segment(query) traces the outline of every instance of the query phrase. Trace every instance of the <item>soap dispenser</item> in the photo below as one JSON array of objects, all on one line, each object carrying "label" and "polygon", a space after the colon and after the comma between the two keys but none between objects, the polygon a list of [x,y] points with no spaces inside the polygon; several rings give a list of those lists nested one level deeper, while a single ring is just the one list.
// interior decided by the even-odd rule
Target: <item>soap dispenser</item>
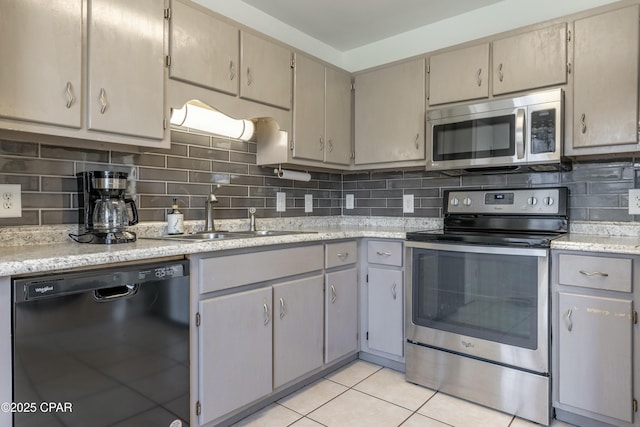
[{"label": "soap dispenser", "polygon": [[167,233],[170,235],[178,235],[184,233],[184,217],[183,213],[179,210],[176,198],[173,198],[173,203],[171,207],[167,214]]}]

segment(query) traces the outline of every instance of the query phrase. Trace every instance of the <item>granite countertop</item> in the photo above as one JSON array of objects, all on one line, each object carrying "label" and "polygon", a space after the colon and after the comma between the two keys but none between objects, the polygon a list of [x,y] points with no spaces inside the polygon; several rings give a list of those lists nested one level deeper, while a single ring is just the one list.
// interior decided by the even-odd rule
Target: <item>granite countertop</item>
[{"label": "granite countertop", "polygon": [[[162,235],[164,224],[150,223],[134,227],[140,238],[134,243],[109,245],[80,244],[71,241],[66,235],[74,229],[67,227],[33,227],[0,229],[0,276],[11,276],[106,265],[110,264],[234,249],[355,238],[405,239],[407,231],[441,228],[442,222],[436,218],[412,218],[314,217],[266,220],[259,229],[273,229],[311,232],[299,234],[214,240],[203,242],[192,242],[149,239]],[[551,249],[640,254],[640,223],[573,222],[568,235],[552,240]],[[227,222],[225,229],[237,231],[247,228],[243,220]],[[201,224],[195,223],[187,231],[196,231]]]},{"label": "granite countertop", "polygon": [[[0,276],[11,276],[106,265],[115,263],[194,254],[207,252],[285,244],[290,244],[364,237],[394,239],[404,239],[408,230],[439,228],[441,223],[438,219],[422,219],[420,221],[374,220],[359,221],[355,219],[346,221],[314,220],[295,221],[290,219],[266,224],[258,229],[274,229],[310,232],[286,235],[225,239],[200,242],[161,240],[154,238],[162,235],[164,223],[134,228],[139,237],[135,243],[104,245],[74,243],[67,236],[70,227],[45,230],[35,228],[18,230],[2,230],[5,235],[0,238]],[[238,231],[244,224],[238,225],[230,222],[225,229]],[[36,242],[48,242],[44,244],[32,244]]]}]

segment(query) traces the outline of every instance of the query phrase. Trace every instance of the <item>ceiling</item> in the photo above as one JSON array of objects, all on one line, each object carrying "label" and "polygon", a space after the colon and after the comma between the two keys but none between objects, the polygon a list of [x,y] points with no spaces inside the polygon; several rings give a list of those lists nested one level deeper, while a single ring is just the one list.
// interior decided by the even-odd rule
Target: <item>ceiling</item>
[{"label": "ceiling", "polygon": [[288,25],[342,52],[367,45],[411,30],[484,7],[503,0],[402,0],[398,1],[382,0],[241,0],[245,3],[254,7]]},{"label": "ceiling", "polygon": [[607,4],[618,0],[538,0],[534,1],[518,0],[192,0],[205,7],[318,58],[351,72],[355,72],[399,60],[474,40]]}]

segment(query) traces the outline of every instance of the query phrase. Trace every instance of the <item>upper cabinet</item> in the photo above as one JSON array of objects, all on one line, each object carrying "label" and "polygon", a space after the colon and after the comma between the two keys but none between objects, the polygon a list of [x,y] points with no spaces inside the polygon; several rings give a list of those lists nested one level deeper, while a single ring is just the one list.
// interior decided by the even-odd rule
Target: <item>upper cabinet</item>
[{"label": "upper cabinet", "polygon": [[350,161],[351,149],[351,75],[345,72],[341,72],[325,66],[321,63],[303,55],[296,55],[295,70],[294,112],[293,157],[297,159],[304,159],[330,163],[348,165]]},{"label": "upper cabinet", "polygon": [[161,140],[165,133],[164,96],[164,9],[162,0],[90,0],[88,12],[88,79],[87,102],[88,110],[87,123],[89,130],[94,130]]},{"label": "upper cabinet", "polygon": [[124,0],[61,0],[56,2],[4,0],[0,4],[0,60],[3,64],[0,68],[0,129],[4,134],[18,131],[43,136],[47,143],[75,139],[126,144],[132,146],[165,147],[170,146],[169,133],[166,128],[165,99],[164,0],[144,0],[132,2]]},{"label": "upper cabinet", "polygon": [[632,152],[638,150],[638,111],[639,5],[629,7],[577,20],[574,24],[573,99],[573,136],[566,140],[565,153],[569,155],[590,154],[602,154]]},{"label": "upper cabinet", "polygon": [[566,84],[567,78],[567,32],[565,23],[556,25],[494,41],[492,57],[493,61],[493,91],[495,95],[554,85]]},{"label": "upper cabinet", "polygon": [[238,95],[239,53],[240,55],[239,29],[179,0],[173,0],[171,7],[170,30],[170,61],[169,74],[171,78],[233,95]]},{"label": "upper cabinet", "polygon": [[425,60],[420,58],[355,75],[355,165],[366,165],[370,168],[379,167],[424,165],[425,153],[424,145],[425,111]]},{"label": "upper cabinet", "polygon": [[434,55],[429,58],[429,104],[434,105],[452,102],[484,98],[489,97],[489,43],[479,45]]},{"label": "upper cabinet", "polygon": [[0,117],[74,128],[81,128],[82,64],[82,0],[61,0],[53,2],[44,0],[31,1],[17,0],[1,0],[0,5],[0,28],[2,32],[0,39],[0,90],[2,97],[0,104]]},{"label": "upper cabinet", "polygon": [[241,56],[240,95],[243,98],[267,104],[286,109],[290,109],[292,100],[292,52],[284,47],[242,30],[241,35]]}]

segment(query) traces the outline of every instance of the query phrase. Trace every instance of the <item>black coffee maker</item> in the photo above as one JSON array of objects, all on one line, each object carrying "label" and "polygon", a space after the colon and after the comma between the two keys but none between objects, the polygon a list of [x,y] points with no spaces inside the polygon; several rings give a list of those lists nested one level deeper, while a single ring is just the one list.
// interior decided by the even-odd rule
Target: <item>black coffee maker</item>
[{"label": "black coffee maker", "polygon": [[126,230],[127,227],[138,223],[138,212],[134,201],[125,197],[128,174],[124,172],[106,171],[86,171],[77,174],[79,190],[80,224],[80,234],[70,236],[80,243],[110,244],[135,242],[136,238],[136,233]]}]

